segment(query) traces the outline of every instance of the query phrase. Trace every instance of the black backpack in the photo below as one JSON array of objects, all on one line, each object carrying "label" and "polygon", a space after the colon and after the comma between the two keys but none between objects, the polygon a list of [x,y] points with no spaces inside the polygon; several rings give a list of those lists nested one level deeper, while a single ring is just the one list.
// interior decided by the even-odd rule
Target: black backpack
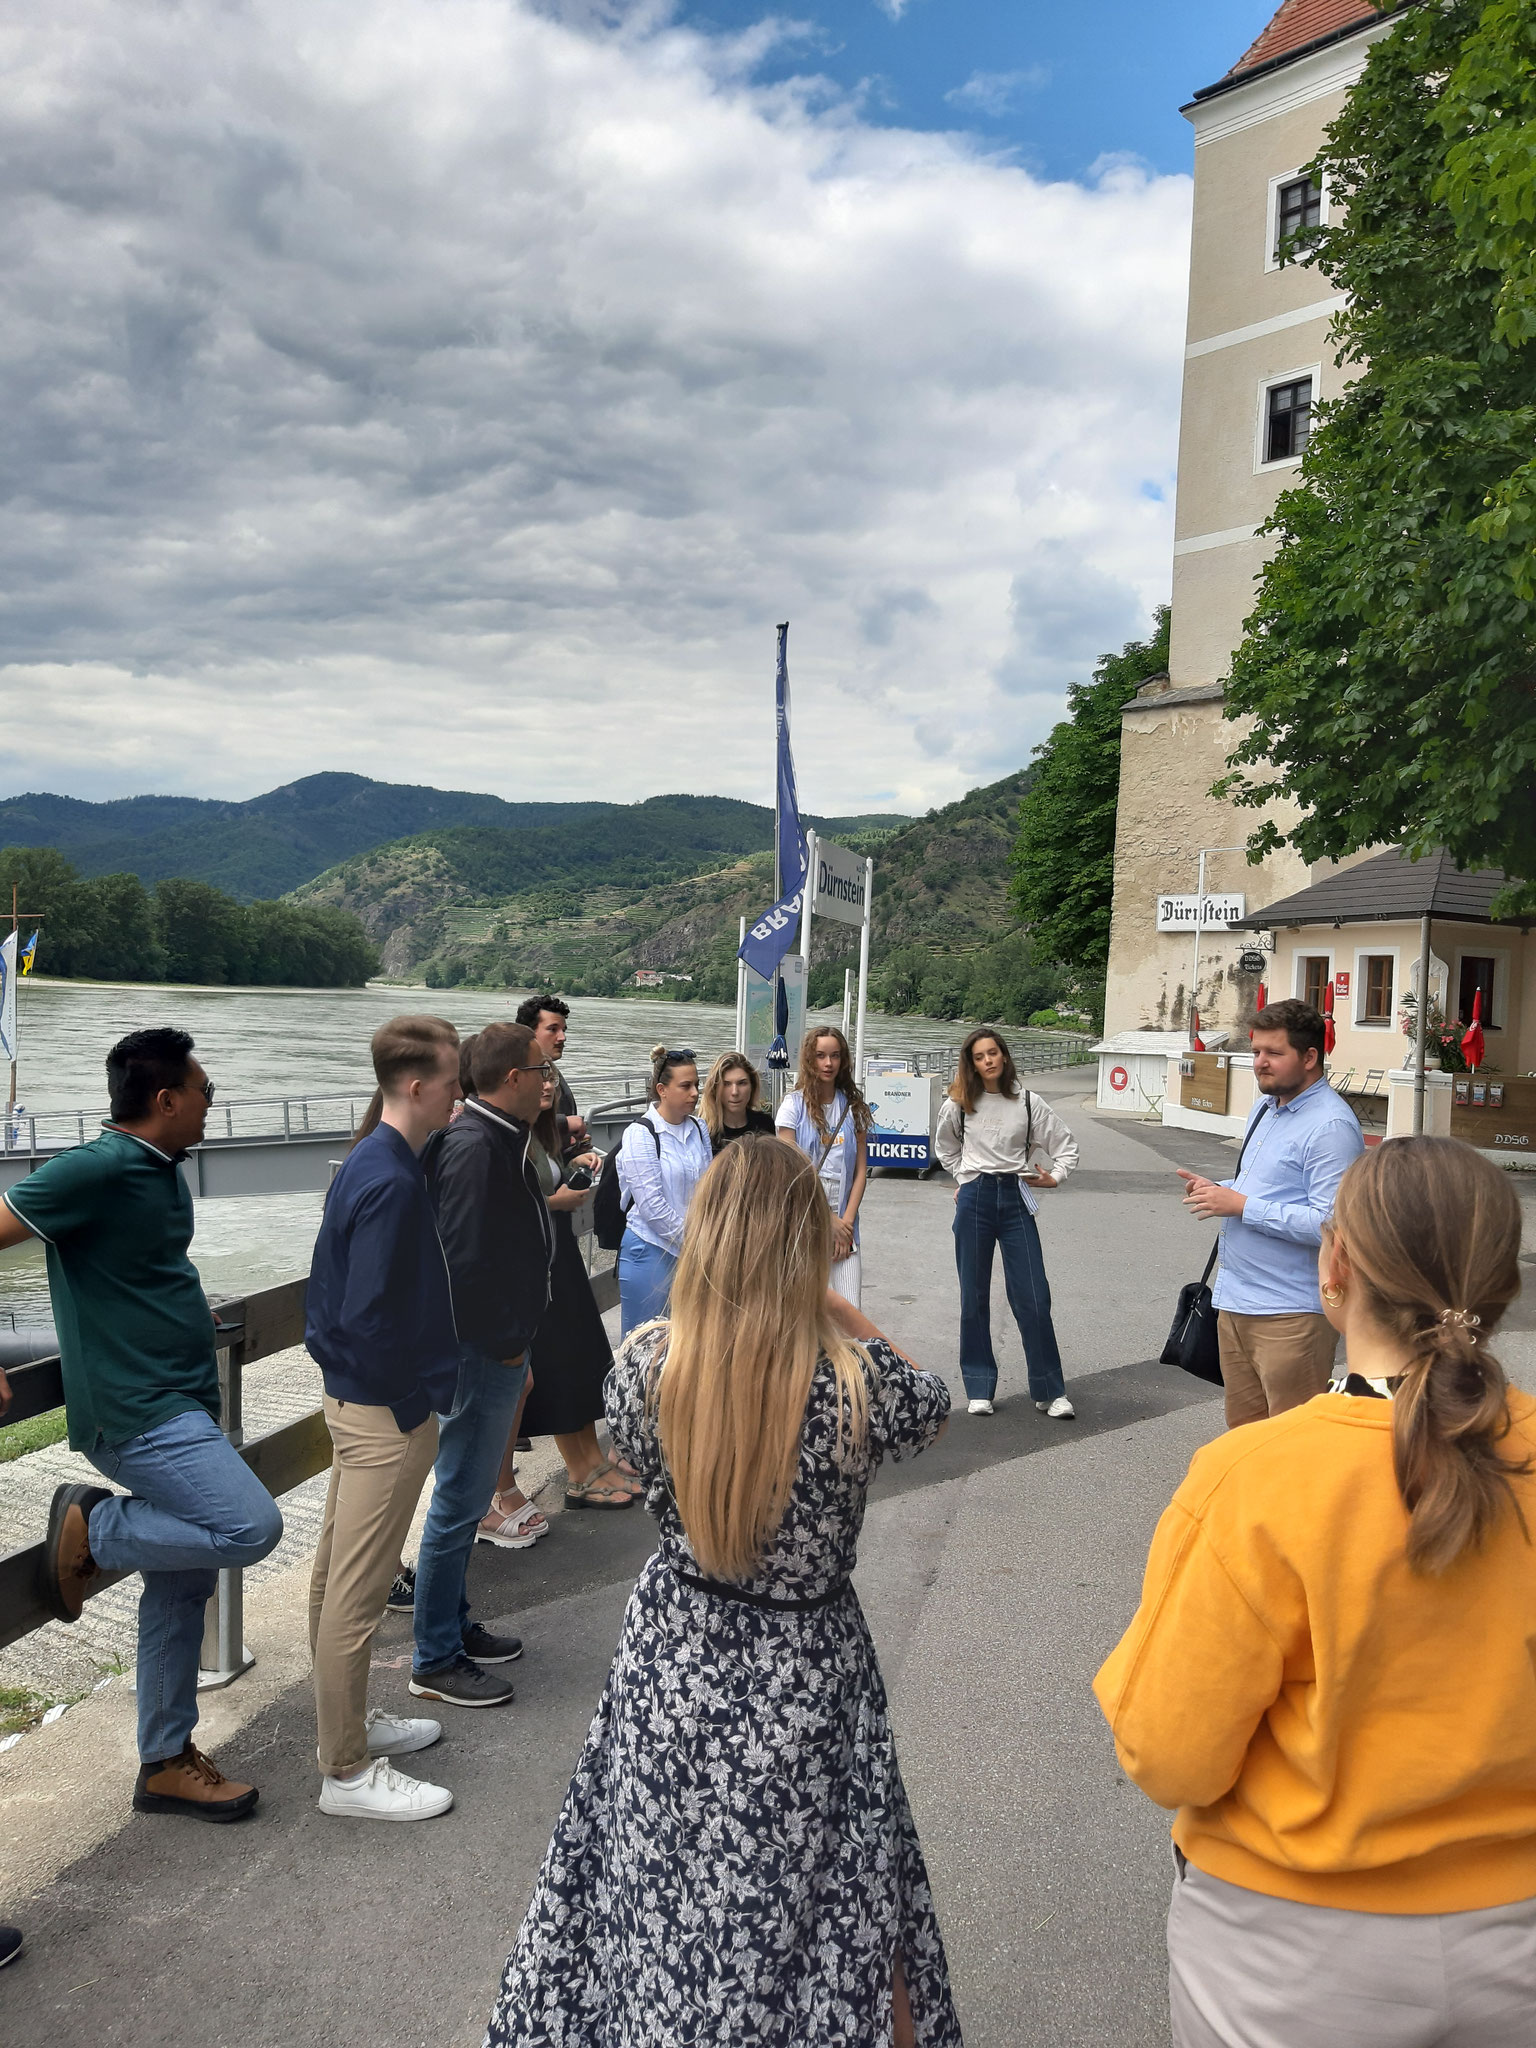
[{"label": "black backpack", "polygon": [[[623,1200],[618,1171],[620,1146],[616,1144],[608,1151],[601,1169],[593,1202],[593,1226],[597,1244],[601,1249],[618,1252],[625,1232],[625,1216],[629,1205]],[[661,1151],[659,1134],[646,1118],[637,1119],[652,1137],[659,1161]]]}]

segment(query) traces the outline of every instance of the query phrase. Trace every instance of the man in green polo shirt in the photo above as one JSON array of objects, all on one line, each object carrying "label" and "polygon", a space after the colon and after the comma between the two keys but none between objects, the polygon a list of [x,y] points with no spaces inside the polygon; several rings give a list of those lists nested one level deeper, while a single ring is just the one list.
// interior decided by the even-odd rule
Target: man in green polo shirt
[{"label": "man in green polo shirt", "polygon": [[230,1821],[251,1811],[257,1789],[228,1781],[190,1741],[197,1719],[198,1658],[206,1607],[220,1569],[252,1565],[273,1550],[283,1530],[277,1505],[221,1433],[213,1318],[189,1253],[194,1207],[178,1163],[202,1135],[213,1090],[185,1032],[162,1027],[132,1033],[114,1046],[106,1061],[111,1115],[98,1139],[54,1157],[0,1196],[0,1249],[37,1237],[44,1242],[61,1362],[70,1445],[127,1493],[82,1485],[62,1486],[54,1496],[45,1548],[44,1591],[60,1620],[77,1620],[92,1580],[102,1571],[142,1573],[136,1684],[141,1766],[133,1802],[139,1811]]}]

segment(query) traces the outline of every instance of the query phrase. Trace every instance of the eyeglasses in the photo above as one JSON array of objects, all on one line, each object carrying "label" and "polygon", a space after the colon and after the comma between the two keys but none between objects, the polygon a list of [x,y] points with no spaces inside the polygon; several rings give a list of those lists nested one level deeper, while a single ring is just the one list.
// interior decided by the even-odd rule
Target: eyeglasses
[{"label": "eyeglasses", "polygon": [[661,1065],[670,1066],[696,1063],[697,1056],[695,1050],[690,1048],[677,1048],[664,1050]]},{"label": "eyeglasses", "polygon": [[540,1073],[546,1081],[554,1078],[556,1070],[553,1062],[547,1060],[541,1063],[516,1067],[513,1071]]},{"label": "eyeglasses", "polygon": [[205,1078],[201,1084],[182,1084],[194,1086],[202,1095],[206,1104],[211,1105],[214,1099],[215,1091],[215,1084],[212,1080]]}]

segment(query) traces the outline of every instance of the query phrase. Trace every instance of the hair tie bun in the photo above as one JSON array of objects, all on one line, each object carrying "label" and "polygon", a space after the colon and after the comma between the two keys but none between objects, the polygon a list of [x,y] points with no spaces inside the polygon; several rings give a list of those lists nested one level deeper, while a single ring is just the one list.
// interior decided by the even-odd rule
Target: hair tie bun
[{"label": "hair tie bun", "polygon": [[1473,1311],[1457,1308],[1447,1308],[1441,1312],[1437,1319],[1440,1326],[1457,1325],[1475,1329],[1481,1326],[1481,1317]]}]

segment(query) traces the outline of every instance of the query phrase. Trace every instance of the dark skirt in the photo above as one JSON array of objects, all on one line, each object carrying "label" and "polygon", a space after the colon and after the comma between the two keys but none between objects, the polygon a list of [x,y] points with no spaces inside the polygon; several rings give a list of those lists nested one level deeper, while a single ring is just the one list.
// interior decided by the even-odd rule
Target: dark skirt
[{"label": "dark skirt", "polygon": [[528,1436],[574,1434],[604,1416],[604,1383],[612,1362],[612,1353],[569,1216],[556,1212],[553,1216],[556,1250],[551,1276],[551,1298],[530,1348],[534,1383],[524,1411],[522,1430]]}]

